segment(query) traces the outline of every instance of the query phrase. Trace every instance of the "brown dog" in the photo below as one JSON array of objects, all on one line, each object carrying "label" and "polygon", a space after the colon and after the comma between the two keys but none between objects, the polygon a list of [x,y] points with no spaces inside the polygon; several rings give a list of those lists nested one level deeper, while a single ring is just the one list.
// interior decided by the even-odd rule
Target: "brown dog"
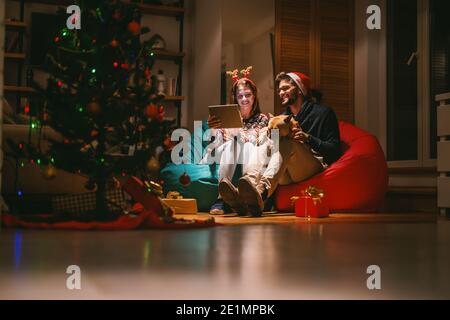
[{"label": "brown dog", "polygon": [[279,137],[290,137],[293,128],[298,128],[299,126],[299,122],[294,119],[292,115],[284,115],[274,116],[270,114],[269,113],[269,117],[270,119],[268,125],[268,135],[270,139],[271,135],[271,130],[274,129],[278,129],[279,131]]}]

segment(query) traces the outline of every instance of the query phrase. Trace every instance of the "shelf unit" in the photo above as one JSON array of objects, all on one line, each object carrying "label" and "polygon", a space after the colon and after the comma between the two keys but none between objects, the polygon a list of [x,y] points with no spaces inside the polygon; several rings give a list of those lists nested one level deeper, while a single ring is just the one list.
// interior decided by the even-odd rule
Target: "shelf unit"
[{"label": "shelf unit", "polygon": [[164,100],[167,101],[184,101],[184,96],[166,96]]},{"label": "shelf unit", "polygon": [[22,28],[24,29],[28,26],[22,21],[5,21],[5,27],[13,29],[12,28],[20,29]]},{"label": "shelf unit", "polygon": [[147,4],[141,3],[137,4],[141,7],[142,13],[147,14],[165,16],[181,18],[183,17],[185,12],[184,5],[180,0],[180,6],[172,6]]},{"label": "shelf unit", "polygon": [[179,31],[178,48],[177,52],[162,50],[153,50],[154,58],[158,60],[166,60],[171,61],[178,65],[178,72],[175,96],[166,96],[165,101],[173,103],[177,110],[176,124],[179,127],[181,123],[181,105],[185,98],[182,94],[183,61],[185,54],[183,51],[184,23],[184,17],[185,11],[184,4],[184,0],[179,0],[178,6],[172,6],[152,4],[145,4],[143,0],[126,2],[131,2],[139,6],[143,14],[150,15],[171,17],[175,18],[178,23]]},{"label": "shelf unit", "polygon": [[449,216],[450,212],[450,199],[448,195],[450,194],[450,92],[441,94],[435,96],[435,99],[438,104],[437,109],[437,134],[438,138],[437,147],[437,170],[439,175],[437,179],[437,186],[438,194],[437,199],[438,205],[441,215],[445,216]]},{"label": "shelf unit", "polygon": [[17,33],[17,46],[18,52],[15,51],[11,52],[6,51],[7,47],[5,45],[5,51],[4,55],[5,65],[8,63],[15,63],[17,70],[17,78],[14,84],[4,83],[4,92],[6,93],[15,94],[16,106],[16,112],[18,112],[18,108],[20,108],[21,97],[24,95],[33,93],[33,89],[22,85],[24,63],[26,59],[26,54],[23,52],[24,48],[23,43],[25,30],[26,32],[27,25],[24,21],[24,8],[25,0],[20,0],[19,3],[20,10],[19,11],[19,20],[6,20],[4,24],[5,31],[12,33]]},{"label": "shelf unit", "polygon": [[[176,120],[177,126],[180,126],[181,118],[181,105],[185,98],[182,94],[183,60],[185,55],[183,51],[184,13],[185,15],[184,0],[180,0],[177,6],[172,6],[153,4],[147,4],[142,0],[137,1],[124,1],[139,6],[143,14],[159,16],[172,17],[178,22],[179,34],[178,47],[178,51],[153,50],[155,60],[164,60],[174,62],[178,67],[178,74],[177,78],[176,91],[174,96],[166,96],[164,101],[172,103],[176,108],[177,115]],[[5,28],[15,32],[19,32],[19,52],[5,52],[5,62],[13,63],[17,63],[17,83],[5,85],[3,90],[7,93],[12,93],[16,94],[16,105],[20,108],[20,97],[24,95],[28,95],[34,92],[32,88],[22,85],[23,73],[23,66],[26,59],[26,55],[23,51],[23,35],[28,25],[24,21],[24,3],[35,3],[61,5],[68,5],[73,3],[73,1],[67,0],[11,0],[20,2],[20,20],[14,21],[5,21]]]},{"label": "shelf unit", "polygon": [[25,60],[26,56],[24,53],[14,53],[8,52],[4,54],[4,58],[6,59],[15,60]]}]

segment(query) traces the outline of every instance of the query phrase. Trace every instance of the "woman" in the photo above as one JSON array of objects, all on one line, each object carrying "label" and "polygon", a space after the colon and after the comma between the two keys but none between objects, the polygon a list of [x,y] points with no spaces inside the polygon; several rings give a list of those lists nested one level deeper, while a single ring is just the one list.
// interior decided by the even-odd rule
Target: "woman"
[{"label": "woman", "polygon": [[[225,129],[221,128],[220,119],[210,116],[208,119],[208,126],[212,129],[216,129],[216,140],[221,145],[219,149],[217,143],[215,146],[216,150],[221,150],[220,159],[219,178],[219,182],[225,179],[231,181],[234,175],[239,157],[239,163],[243,163],[242,173],[245,173],[246,168],[244,159],[248,157],[251,152],[253,147],[259,144],[266,130],[269,120],[267,116],[261,113],[257,93],[257,87],[248,77],[252,68],[251,66],[241,71],[243,77],[239,79],[237,70],[226,73],[232,76],[234,83],[231,90],[231,100],[234,105],[238,103],[243,120],[243,127],[239,129]],[[210,210],[210,214],[222,214],[231,212],[230,206],[224,202],[220,194],[218,198],[212,206]],[[237,135],[238,143],[232,143]],[[238,210],[237,207],[232,209]]]}]

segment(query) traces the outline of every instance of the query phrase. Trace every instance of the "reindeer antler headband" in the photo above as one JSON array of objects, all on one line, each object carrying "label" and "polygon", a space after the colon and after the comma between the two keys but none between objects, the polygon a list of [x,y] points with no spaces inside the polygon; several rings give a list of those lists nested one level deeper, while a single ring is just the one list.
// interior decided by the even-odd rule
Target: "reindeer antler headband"
[{"label": "reindeer antler headband", "polygon": [[226,74],[230,76],[231,76],[232,81],[235,83],[241,79],[245,79],[251,81],[249,82],[253,82],[249,79],[249,77],[253,68],[254,67],[250,66],[246,68],[241,70],[240,73],[241,73],[243,77],[241,78],[239,78],[239,71],[236,69],[232,71],[227,71]]}]

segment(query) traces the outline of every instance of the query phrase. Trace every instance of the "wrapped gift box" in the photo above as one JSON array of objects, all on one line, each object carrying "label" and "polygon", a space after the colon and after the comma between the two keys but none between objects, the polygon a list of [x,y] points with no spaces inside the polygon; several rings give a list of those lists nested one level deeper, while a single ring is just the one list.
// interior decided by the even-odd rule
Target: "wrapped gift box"
[{"label": "wrapped gift box", "polygon": [[186,199],[184,198],[180,199],[176,199],[164,198],[162,199],[161,199],[165,204],[174,209],[174,213],[177,214],[197,214],[198,210],[197,207],[197,203],[196,199]]},{"label": "wrapped gift box", "polygon": [[307,217],[316,218],[327,217],[329,214],[329,207],[325,204],[323,200],[319,203],[315,202],[314,199],[308,196],[300,196],[298,200],[296,200],[295,205],[295,213],[297,217]]},{"label": "wrapped gift box", "polygon": [[297,197],[293,197],[290,199],[294,202],[295,208],[295,213],[297,217],[303,217],[320,218],[329,216],[329,209],[323,192],[324,191],[311,186],[306,189],[307,190],[302,191],[302,195]]},{"label": "wrapped gift box", "polygon": [[[87,193],[52,196],[52,207],[54,213],[65,214],[81,214],[95,210],[96,206],[96,192],[89,192]],[[121,189],[111,189],[106,191],[106,204],[109,211],[116,213],[122,213],[128,206],[124,193]]]}]

